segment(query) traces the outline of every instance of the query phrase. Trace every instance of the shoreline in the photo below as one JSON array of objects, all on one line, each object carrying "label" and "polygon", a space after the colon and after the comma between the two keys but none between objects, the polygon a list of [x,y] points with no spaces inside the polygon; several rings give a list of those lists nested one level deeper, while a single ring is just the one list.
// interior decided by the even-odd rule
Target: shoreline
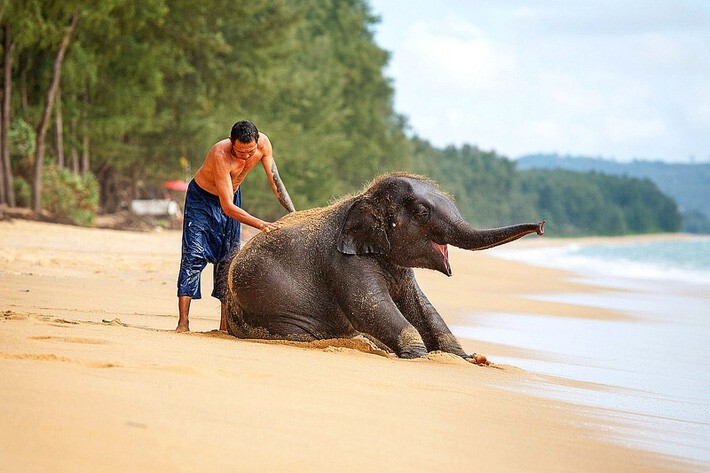
[{"label": "shoreline", "polygon": [[562,320],[552,315],[489,313],[478,319],[478,328],[454,327],[456,335],[474,334],[487,340],[506,341],[523,350],[521,354],[506,354],[500,361],[524,368],[552,380],[545,388],[529,385],[528,392],[605,409],[606,415],[625,419],[627,424],[618,428],[620,440],[652,450],[684,457],[708,466],[710,457],[707,441],[710,436],[710,417],[703,406],[709,402],[706,374],[710,368],[707,359],[707,340],[710,335],[707,313],[710,308],[710,282],[706,259],[690,262],[691,252],[704,251],[710,243],[708,236],[674,235],[649,238],[630,237],[576,242],[558,247],[539,247],[533,252],[517,247],[504,250],[506,260],[523,261],[568,271],[576,282],[610,288],[601,292],[531,294],[533,300],[575,304],[622,313],[625,317],[613,319]]},{"label": "shoreline", "polygon": [[[486,468],[495,471],[689,471],[693,465],[680,459],[620,445],[608,437],[619,421],[604,417],[603,410],[519,392],[515,388],[528,383],[539,383],[539,376],[514,366],[475,367],[456,357],[436,353],[419,360],[401,360],[363,352],[338,342],[320,347],[261,343],[237,339],[214,331],[219,321],[219,302],[208,298],[193,303],[191,334],[175,334],[176,314],[175,280],[179,259],[180,232],[140,233],[72,227],[34,222],[0,222],[0,372],[6,381],[0,391],[5,403],[0,409],[0,464],[11,470],[123,471],[127,469],[199,471],[224,469],[338,471]],[[608,290],[574,281],[570,273],[498,259],[483,253],[451,251],[453,277],[417,270],[417,278],[425,293],[450,326],[485,312],[533,313],[583,320],[626,320],[623,313],[580,305],[530,300],[524,295]],[[465,349],[485,354],[495,363],[497,357],[534,354],[522,347],[462,340]],[[209,267],[203,274],[203,293],[211,284]]]}]

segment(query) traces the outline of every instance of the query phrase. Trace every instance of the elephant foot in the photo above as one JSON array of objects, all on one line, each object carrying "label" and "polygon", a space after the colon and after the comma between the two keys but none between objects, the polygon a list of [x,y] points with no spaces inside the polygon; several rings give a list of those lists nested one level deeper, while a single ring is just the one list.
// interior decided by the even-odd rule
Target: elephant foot
[{"label": "elephant foot", "polygon": [[473,364],[479,365],[486,366],[490,365],[490,363],[487,359],[486,356],[474,353],[473,354],[465,358],[467,361]]},{"label": "elephant foot", "polygon": [[428,351],[418,331],[414,327],[410,326],[403,329],[398,338],[398,356],[402,358],[408,358],[408,359],[421,357],[426,355]]},{"label": "elephant foot", "polygon": [[419,358],[427,355],[428,353],[425,346],[421,345],[422,346],[417,346],[409,347],[401,351],[398,356],[401,358],[408,359]]}]

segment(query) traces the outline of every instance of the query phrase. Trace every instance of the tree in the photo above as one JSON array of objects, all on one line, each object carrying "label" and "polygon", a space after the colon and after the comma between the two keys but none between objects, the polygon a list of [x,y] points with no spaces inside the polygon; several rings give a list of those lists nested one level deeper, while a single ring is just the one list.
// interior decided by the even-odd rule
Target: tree
[{"label": "tree", "polygon": [[42,170],[44,161],[46,135],[53,106],[61,75],[62,65],[66,51],[79,19],[79,13],[75,10],[72,14],[67,30],[65,32],[55,58],[52,73],[52,77],[50,85],[47,91],[46,99],[43,113],[37,128],[37,141],[35,153],[35,158],[33,180],[33,210],[38,213],[41,209]]},{"label": "tree", "polygon": [[526,198],[533,202],[543,218],[548,218],[550,229],[561,235],[580,235],[585,234],[618,235],[626,233],[649,233],[661,231],[671,232],[680,229],[680,217],[677,206],[673,200],[666,196],[650,181],[622,176],[614,176],[593,172],[577,172],[561,170],[530,170],[522,172],[522,184],[521,189]]},{"label": "tree", "polygon": [[12,39],[11,30],[9,25],[5,25],[3,29],[4,31],[4,44],[3,49],[4,53],[3,68],[3,85],[0,130],[0,203],[6,203],[12,207],[16,205],[14,192],[13,175],[10,156],[9,143],[9,137],[11,105],[12,66],[15,44]]}]

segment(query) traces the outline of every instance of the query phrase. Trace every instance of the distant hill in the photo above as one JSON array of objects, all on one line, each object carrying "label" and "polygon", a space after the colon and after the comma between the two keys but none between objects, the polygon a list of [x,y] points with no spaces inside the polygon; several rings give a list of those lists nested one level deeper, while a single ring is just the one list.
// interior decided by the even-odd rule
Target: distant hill
[{"label": "distant hill", "polygon": [[593,171],[614,175],[623,175],[639,178],[646,178],[655,183],[660,190],[676,201],[683,216],[683,227],[684,231],[703,232],[710,232],[710,163],[693,164],[689,163],[676,164],[661,162],[640,160],[624,163],[601,158],[565,156],[554,154],[535,154],[522,157],[516,160],[517,168],[522,170],[531,169],[563,169],[582,172]]}]

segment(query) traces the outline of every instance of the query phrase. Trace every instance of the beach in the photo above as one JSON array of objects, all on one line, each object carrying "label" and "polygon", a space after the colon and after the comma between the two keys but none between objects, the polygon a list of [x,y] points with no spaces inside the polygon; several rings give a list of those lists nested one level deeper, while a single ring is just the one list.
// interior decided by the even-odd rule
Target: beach
[{"label": "beach", "polygon": [[[533,369],[535,362],[548,363],[555,354],[489,330],[501,314],[513,315],[515,321],[538,316],[551,327],[603,323],[637,324],[636,316],[623,308],[593,302],[608,293],[633,293],[632,289],[604,283],[603,277],[588,281],[567,270],[532,264],[492,252],[469,252],[451,249],[452,278],[430,271],[417,271],[419,284],[468,351],[486,354],[493,366],[480,367],[441,352],[413,361],[381,355],[350,341],[308,344],[269,343],[237,339],[219,331],[219,301],[208,297],[192,303],[190,334],[175,334],[177,305],[175,284],[180,256],[180,231],[139,233],[17,220],[0,222],[0,435],[0,467],[1,471],[420,471],[424,469],[509,472],[623,471],[627,472],[700,471],[708,468],[708,459],[628,441],[637,425],[627,417],[640,415],[631,406],[596,403],[549,393],[551,385],[603,395],[610,390],[605,383],[557,376]],[[507,246],[533,251],[561,245],[557,240],[530,236]],[[212,290],[211,269],[203,272],[203,294]],[[643,402],[654,403],[655,393],[641,390],[634,395]],[[595,362],[580,356],[574,362],[594,370]]]}]

